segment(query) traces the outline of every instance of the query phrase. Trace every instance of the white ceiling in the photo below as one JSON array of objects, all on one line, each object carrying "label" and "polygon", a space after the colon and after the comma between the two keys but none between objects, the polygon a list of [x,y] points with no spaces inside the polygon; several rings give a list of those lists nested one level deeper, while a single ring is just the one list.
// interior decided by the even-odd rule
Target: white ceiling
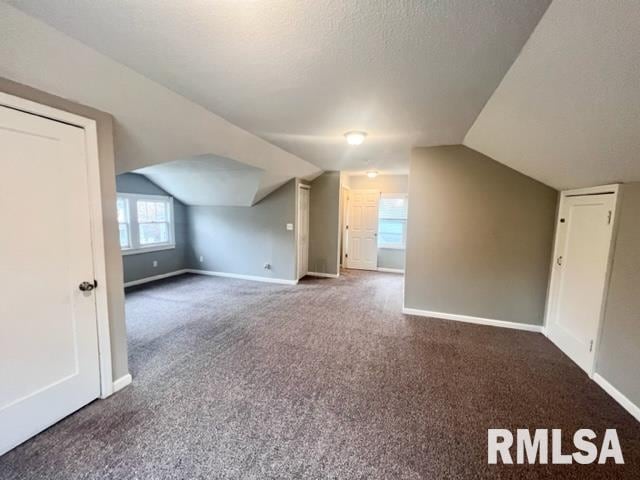
[{"label": "white ceiling", "polygon": [[[234,160],[212,155],[204,155],[198,157],[157,164],[135,170],[135,172],[143,175],[186,205],[250,206],[260,200],[256,196],[266,171]],[[274,190],[287,181],[289,177],[282,177],[279,182],[268,182],[270,188],[267,194]]]},{"label": "white ceiling", "polygon": [[[99,2],[92,0],[14,0],[9,2],[86,44],[200,104],[233,123],[327,170],[362,170],[370,167],[391,172],[407,171],[410,147],[461,143],[467,131],[521,49],[550,0],[434,1],[345,0],[180,2],[164,0],[114,0]],[[342,134],[349,129],[363,129],[371,134],[363,146],[355,148],[346,146]]]},{"label": "white ceiling", "polygon": [[[199,105],[106,56],[35,18],[0,1],[0,76],[109,113],[113,115],[115,173],[133,171],[147,166],[168,163],[176,178],[190,177],[193,182],[192,190],[176,196],[200,202],[204,197],[220,205],[243,203],[250,197],[256,202],[291,178],[313,179],[322,172],[318,167],[234,125]],[[221,159],[231,159],[237,163],[223,172],[219,168]],[[253,171],[252,178],[259,183],[247,182],[247,170]],[[234,177],[221,186],[220,176]],[[231,185],[243,190],[244,199],[240,200],[237,191]],[[177,184],[176,193],[184,187]],[[166,171],[160,167],[154,173]],[[110,128],[107,123],[102,123],[105,129]],[[219,195],[223,190],[228,196]]]},{"label": "white ceiling", "polygon": [[465,144],[517,170],[558,189],[581,187],[623,181],[640,181],[640,3],[636,0],[594,1],[554,0],[520,55],[466,136]]}]

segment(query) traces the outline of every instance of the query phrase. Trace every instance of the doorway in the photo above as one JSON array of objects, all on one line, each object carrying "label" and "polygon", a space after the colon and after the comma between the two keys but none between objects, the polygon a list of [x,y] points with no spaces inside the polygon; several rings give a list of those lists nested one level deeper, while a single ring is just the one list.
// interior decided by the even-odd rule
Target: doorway
[{"label": "doorway", "polygon": [[0,271],[0,287],[4,293],[1,305],[0,364],[9,367],[0,369],[0,423],[3,427],[0,437],[0,454],[9,450],[95,399],[113,393],[106,304],[103,240],[96,125],[94,121],[9,95],[0,93],[0,139],[4,172],[0,179],[1,220],[3,225],[21,227],[9,229],[0,241],[2,260]]},{"label": "doorway", "polygon": [[309,257],[309,223],[310,201],[310,186],[303,184],[299,184],[298,188],[297,223],[297,280],[301,279],[308,273]]},{"label": "doorway", "polygon": [[546,330],[550,339],[585,371],[593,375],[598,336],[609,272],[611,248],[618,191],[617,184],[603,187],[562,192],[559,210]]}]

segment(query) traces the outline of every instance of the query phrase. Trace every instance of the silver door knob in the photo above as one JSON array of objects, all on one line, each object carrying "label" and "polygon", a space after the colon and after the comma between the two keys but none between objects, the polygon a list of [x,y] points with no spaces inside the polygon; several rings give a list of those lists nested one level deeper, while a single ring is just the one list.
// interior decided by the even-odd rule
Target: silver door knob
[{"label": "silver door knob", "polygon": [[84,292],[88,291],[92,291],[97,285],[97,283],[94,279],[94,282],[89,282],[85,281],[80,284],[78,288],[79,288],[79,290]]}]

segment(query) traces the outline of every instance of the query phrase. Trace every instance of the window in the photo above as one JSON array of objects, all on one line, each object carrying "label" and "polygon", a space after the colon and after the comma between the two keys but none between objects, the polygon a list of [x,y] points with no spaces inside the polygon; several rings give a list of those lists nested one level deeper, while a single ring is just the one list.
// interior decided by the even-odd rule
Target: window
[{"label": "window", "polygon": [[118,194],[117,201],[117,215],[118,219],[120,244],[123,254],[129,254],[166,249],[175,247],[174,236],[173,211],[173,201],[171,197],[164,196],[133,194]]},{"label": "window", "polygon": [[390,249],[405,249],[406,243],[407,212],[408,198],[406,194],[382,194],[380,199],[379,206],[378,239],[378,247]]}]

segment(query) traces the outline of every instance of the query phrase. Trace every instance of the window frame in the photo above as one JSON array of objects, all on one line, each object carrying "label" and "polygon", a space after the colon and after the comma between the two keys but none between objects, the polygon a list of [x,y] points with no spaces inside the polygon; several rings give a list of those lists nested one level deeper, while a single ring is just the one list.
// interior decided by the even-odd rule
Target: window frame
[{"label": "window frame", "polygon": [[[406,250],[408,214],[408,193],[380,193],[380,202],[385,198],[395,199],[402,198],[406,203],[406,211],[407,215],[406,218],[381,218],[380,215],[381,209],[379,203],[378,210],[378,218],[377,247],[378,249],[393,250]],[[380,226],[383,220],[392,220],[403,222],[402,237],[402,244],[381,243],[382,236],[380,230]]]},{"label": "window frame", "polygon": [[[175,249],[175,227],[174,206],[173,197],[164,195],[137,194],[131,193],[123,193],[117,192],[117,198],[125,199],[128,216],[129,242],[131,247],[120,247],[122,255],[129,255]],[[159,222],[168,224],[168,242],[145,246],[140,244],[140,223],[138,220],[138,213],[137,202],[140,201],[160,201],[166,204],[167,208],[167,222]],[[144,223],[154,223],[152,222],[141,222]]]}]

